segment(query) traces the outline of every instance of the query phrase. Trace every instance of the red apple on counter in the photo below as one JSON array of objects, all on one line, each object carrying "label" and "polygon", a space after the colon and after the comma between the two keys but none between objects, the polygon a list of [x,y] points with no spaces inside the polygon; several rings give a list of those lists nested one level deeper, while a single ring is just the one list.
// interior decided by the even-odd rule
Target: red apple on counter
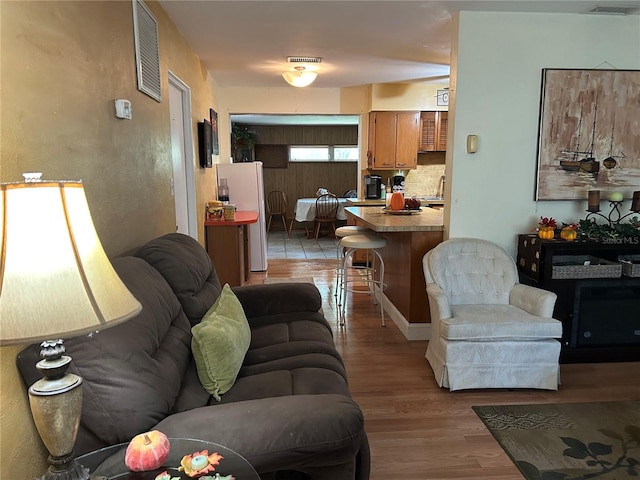
[{"label": "red apple on counter", "polygon": [[416,210],[420,208],[421,204],[420,200],[418,198],[414,197],[409,197],[411,198],[405,198],[405,208],[411,210]]}]

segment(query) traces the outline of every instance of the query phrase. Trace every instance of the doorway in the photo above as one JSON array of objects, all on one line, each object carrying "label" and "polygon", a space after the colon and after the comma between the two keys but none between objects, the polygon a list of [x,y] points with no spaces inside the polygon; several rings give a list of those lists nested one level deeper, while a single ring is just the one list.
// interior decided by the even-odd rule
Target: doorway
[{"label": "doorway", "polygon": [[191,101],[190,88],[169,70],[169,93],[171,132],[171,152],[173,171],[173,175],[171,183],[171,188],[174,198],[176,221],[176,232],[186,234],[196,239],[198,239],[195,191],[195,178],[193,150],[193,139],[191,123]]}]

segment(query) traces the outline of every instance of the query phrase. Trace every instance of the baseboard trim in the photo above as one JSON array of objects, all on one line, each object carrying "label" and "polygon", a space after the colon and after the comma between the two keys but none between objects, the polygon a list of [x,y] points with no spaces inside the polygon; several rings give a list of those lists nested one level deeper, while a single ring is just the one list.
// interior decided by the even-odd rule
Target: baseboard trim
[{"label": "baseboard trim", "polygon": [[383,305],[385,312],[393,321],[407,340],[411,341],[418,340],[429,340],[431,336],[431,323],[409,323],[401,313],[385,295],[383,295]]}]

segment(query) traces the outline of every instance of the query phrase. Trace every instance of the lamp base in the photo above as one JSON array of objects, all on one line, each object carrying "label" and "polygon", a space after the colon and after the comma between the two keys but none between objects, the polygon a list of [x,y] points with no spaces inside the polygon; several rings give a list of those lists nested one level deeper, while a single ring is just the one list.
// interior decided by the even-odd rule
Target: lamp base
[{"label": "lamp base", "polygon": [[44,475],[34,480],[90,480],[89,469],[81,465],[74,459],[72,455],[65,457],[49,457],[50,467]]},{"label": "lamp base", "polygon": [[39,480],[86,480],[90,478],[88,469],[78,463],[75,459],[73,449],[80,420],[82,401],[82,380],[79,376],[66,372],[71,360],[66,354],[62,340],[42,342],[41,359],[36,366],[44,376],[29,388],[29,401],[34,422],[42,440],[49,453],[49,469]]}]

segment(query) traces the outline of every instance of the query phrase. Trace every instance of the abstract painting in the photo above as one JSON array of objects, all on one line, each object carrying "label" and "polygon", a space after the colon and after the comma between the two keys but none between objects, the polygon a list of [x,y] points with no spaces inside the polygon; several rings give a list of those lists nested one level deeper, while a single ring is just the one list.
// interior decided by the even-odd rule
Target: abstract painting
[{"label": "abstract painting", "polygon": [[631,198],[632,192],[640,188],[640,70],[607,70],[543,69],[539,121],[537,167],[535,200],[586,200],[588,190],[600,190],[604,196],[615,190],[623,193],[624,198]]}]

